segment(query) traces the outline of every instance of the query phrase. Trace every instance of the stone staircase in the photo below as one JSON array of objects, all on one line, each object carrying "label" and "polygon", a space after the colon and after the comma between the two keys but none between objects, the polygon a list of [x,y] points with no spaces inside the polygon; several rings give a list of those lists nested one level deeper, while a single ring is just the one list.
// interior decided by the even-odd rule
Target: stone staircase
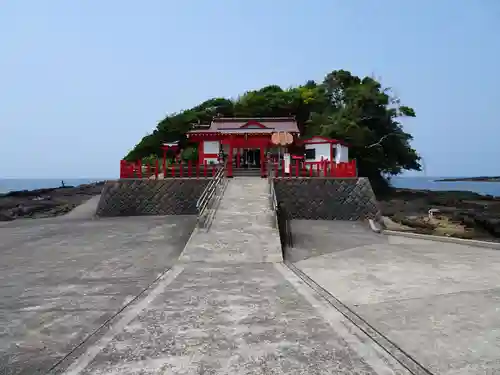
[{"label": "stone staircase", "polygon": [[260,177],[262,172],[260,168],[238,168],[234,165],[233,164],[232,172],[234,177]]},{"label": "stone staircase", "polygon": [[269,188],[267,179],[251,177],[235,177],[229,181],[209,231],[195,230],[179,258],[180,262],[237,263],[283,262],[282,252],[278,230],[273,226],[274,214],[269,203]]}]

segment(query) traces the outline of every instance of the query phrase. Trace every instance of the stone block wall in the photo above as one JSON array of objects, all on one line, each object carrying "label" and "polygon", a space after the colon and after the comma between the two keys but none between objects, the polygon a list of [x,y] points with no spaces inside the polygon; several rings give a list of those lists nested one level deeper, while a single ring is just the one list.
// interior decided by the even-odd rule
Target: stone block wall
[{"label": "stone block wall", "polygon": [[378,220],[380,216],[380,210],[369,180],[365,178],[339,179],[334,178],[275,178],[274,181],[277,200],[284,205],[290,219],[329,220],[356,220],[373,219]]},{"label": "stone block wall", "polygon": [[108,181],[103,188],[97,210],[96,215],[102,217],[127,216],[156,215],[197,215],[196,203],[210,180],[209,178],[203,178],[197,179],[191,178],[170,178],[161,180],[135,179],[123,179],[115,181]]}]

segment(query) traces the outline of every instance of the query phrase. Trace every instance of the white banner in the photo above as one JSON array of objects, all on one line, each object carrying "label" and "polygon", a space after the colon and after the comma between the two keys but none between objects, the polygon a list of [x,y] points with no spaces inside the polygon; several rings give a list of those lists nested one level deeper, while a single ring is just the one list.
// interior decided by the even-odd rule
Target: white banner
[{"label": "white banner", "polygon": [[289,153],[285,153],[283,157],[284,157],[284,163],[285,173],[290,173],[291,157]]}]

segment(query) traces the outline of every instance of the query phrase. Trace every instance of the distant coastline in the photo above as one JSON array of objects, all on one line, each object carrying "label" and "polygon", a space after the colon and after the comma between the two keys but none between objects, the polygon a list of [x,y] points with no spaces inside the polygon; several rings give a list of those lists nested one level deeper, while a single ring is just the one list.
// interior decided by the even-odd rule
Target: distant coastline
[{"label": "distant coastline", "polygon": [[483,182],[500,182],[500,176],[482,176],[478,177],[474,177],[454,178],[448,178],[438,179],[434,181],[436,182],[460,182],[464,181]]}]

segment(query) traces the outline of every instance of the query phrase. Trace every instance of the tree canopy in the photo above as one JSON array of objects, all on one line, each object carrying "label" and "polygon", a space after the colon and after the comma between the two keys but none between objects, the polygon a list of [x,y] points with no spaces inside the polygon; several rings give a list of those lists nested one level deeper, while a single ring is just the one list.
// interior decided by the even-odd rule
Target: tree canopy
[{"label": "tree canopy", "polygon": [[416,117],[413,108],[403,105],[400,99],[392,94],[390,89],[384,87],[374,78],[367,77],[361,78],[341,69],[327,74],[322,82],[309,81],[300,86],[283,89],[276,85],[265,86],[259,90],[249,91],[233,100],[224,98],[212,98],[191,109],[170,115],[160,122],[152,133],[145,136],[128,154],[124,159],[133,160],[155,154],[161,155],[161,143],[179,140],[182,148],[187,145],[186,132],[190,130],[193,123],[209,123],[216,114],[226,117],[272,117],[295,116],[303,138],[318,135],[339,139],[348,143],[350,156],[357,159],[359,174],[370,178],[375,187],[380,188],[387,186],[386,177],[399,174],[404,170],[421,170],[420,157],[410,144],[412,136],[403,130],[401,119],[405,117]]}]

